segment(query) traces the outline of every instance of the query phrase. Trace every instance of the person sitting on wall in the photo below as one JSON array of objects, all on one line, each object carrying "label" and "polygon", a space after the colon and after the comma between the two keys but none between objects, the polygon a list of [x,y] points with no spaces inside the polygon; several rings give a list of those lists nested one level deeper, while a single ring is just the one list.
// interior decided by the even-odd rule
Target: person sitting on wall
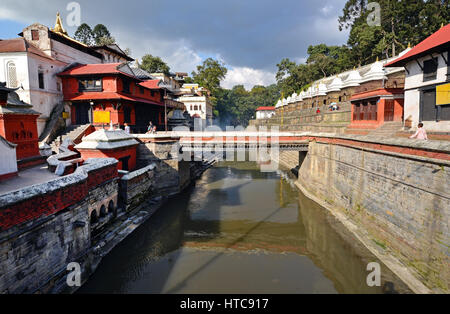
[{"label": "person sitting on wall", "polygon": [[130,126],[126,123],[124,123],[124,129],[126,133],[130,134],[131,130],[130,132]]},{"label": "person sitting on wall", "polygon": [[428,140],[426,131],[423,127],[423,123],[419,123],[418,126],[418,128],[415,134],[411,136],[410,135],[410,139],[415,138],[424,140]]},{"label": "person sitting on wall", "polygon": [[152,133],[153,131],[153,126],[152,121],[149,121],[149,125],[148,126],[146,134],[147,133],[148,135],[148,133]]}]

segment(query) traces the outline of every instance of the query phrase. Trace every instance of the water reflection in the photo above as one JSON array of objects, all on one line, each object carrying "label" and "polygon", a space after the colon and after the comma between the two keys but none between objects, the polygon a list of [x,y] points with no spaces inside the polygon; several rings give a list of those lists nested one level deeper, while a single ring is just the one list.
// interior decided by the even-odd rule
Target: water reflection
[{"label": "water reflection", "polygon": [[[243,162],[233,163],[221,162],[206,172],[196,184],[180,195],[172,199],[147,222],[104,258],[97,271],[79,292],[88,293],[381,293],[381,287],[370,288],[366,284],[366,263],[376,260],[363,248],[355,246],[355,241],[317,204],[306,198],[285,178],[276,173],[261,173],[255,163]],[[397,289],[405,289],[388,270],[383,269],[383,280],[394,281]]]}]

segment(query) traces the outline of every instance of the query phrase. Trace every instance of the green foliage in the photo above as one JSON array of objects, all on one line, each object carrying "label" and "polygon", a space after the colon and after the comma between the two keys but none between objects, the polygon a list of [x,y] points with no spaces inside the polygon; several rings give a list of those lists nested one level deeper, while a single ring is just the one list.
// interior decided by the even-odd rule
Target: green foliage
[{"label": "green foliage", "polygon": [[147,54],[142,57],[142,60],[139,65],[140,68],[150,73],[163,73],[167,75],[168,75],[170,71],[170,68],[160,57],[156,56],[152,56],[151,54]]},{"label": "green foliage", "polygon": [[90,46],[95,44],[96,45],[109,45],[115,43],[115,39],[111,35],[108,29],[102,24],[97,24],[92,31],[91,27],[87,24],[83,22],[77,29],[74,35],[75,39],[85,44]]},{"label": "green foliage", "polygon": [[74,34],[74,38],[79,41],[87,45],[92,45],[94,40],[92,31],[91,27],[87,24],[86,23],[82,23],[77,29],[75,33]]},{"label": "green foliage", "polygon": [[109,31],[105,25],[101,24],[97,24],[92,31],[94,39],[96,45],[106,45],[115,43],[115,40],[111,35]]},{"label": "green foliage", "polygon": [[350,34],[347,43],[351,49],[353,59],[362,64],[373,62],[378,57],[382,57],[386,58],[396,55],[407,47],[409,43],[415,45],[439,29],[442,23],[446,24],[450,19],[450,13],[449,0],[411,0],[407,1],[385,0],[378,0],[381,10],[381,26],[370,26],[367,22],[368,15],[373,12],[368,10],[367,4],[373,1],[361,0],[348,0],[344,6],[342,15],[339,18],[340,31],[345,28],[350,28]]},{"label": "green foliage", "polygon": [[284,59],[277,65],[278,69],[276,76],[278,85],[284,95],[289,95],[295,92],[305,89],[311,82],[321,78],[333,75],[346,70],[353,63],[350,51],[346,46],[328,46],[324,44],[320,44],[318,45],[308,47],[308,56],[306,64],[298,64],[286,58]]},{"label": "green foliage", "polygon": [[211,58],[207,58],[202,64],[197,66],[196,71],[192,71],[192,77],[194,82],[208,89],[214,97],[217,91],[220,87],[220,81],[225,78],[227,73],[227,69],[222,62],[220,62]]},{"label": "green foliage", "polygon": [[238,125],[247,126],[250,119],[254,118],[256,108],[260,106],[273,106],[276,101],[280,98],[280,92],[277,85],[274,84],[266,87],[262,86],[254,86],[249,92],[241,85],[234,86],[231,90],[223,89],[216,90],[216,104],[217,116],[222,126],[236,126]]},{"label": "green foliage", "polygon": [[373,2],[369,0],[348,0],[343,9],[342,14],[339,18],[339,30],[350,29],[347,46],[329,46],[322,44],[308,47],[308,56],[306,64],[298,64],[286,58],[277,64],[278,70],[276,77],[278,85],[284,95],[289,95],[300,90],[307,88],[310,83],[321,78],[333,75],[349,69],[356,65],[364,65],[375,61],[377,57],[382,59],[396,55],[408,47],[409,43],[415,45],[438,30],[442,24],[447,24],[450,19],[450,0],[411,0],[407,1],[387,0],[378,0],[381,10],[381,26],[370,26],[367,22],[368,16],[375,11],[368,10],[368,3]]}]

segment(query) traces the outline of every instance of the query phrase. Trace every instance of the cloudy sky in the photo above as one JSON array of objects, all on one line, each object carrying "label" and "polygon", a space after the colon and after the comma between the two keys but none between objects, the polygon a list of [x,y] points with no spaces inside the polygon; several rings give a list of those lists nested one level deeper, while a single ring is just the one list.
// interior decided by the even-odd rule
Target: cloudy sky
[{"label": "cloudy sky", "polygon": [[[92,27],[99,23],[106,25],[122,49],[130,48],[134,58],[139,58],[146,53],[159,56],[168,63],[172,71],[190,72],[207,57],[211,57],[222,60],[229,70],[226,78],[222,83],[223,87],[228,88],[243,83],[248,90],[256,84],[267,85],[275,82],[276,64],[285,56],[300,63],[305,60],[307,47],[312,44],[324,43],[329,44],[345,44],[348,33],[338,31],[337,18],[347,0],[160,0],[137,1],[133,0],[86,1],[80,0],[81,22],[86,22]],[[66,29],[72,36],[77,27],[67,25],[67,5],[72,1],[50,0],[0,0],[0,39],[13,38],[26,26],[36,22],[53,27],[56,11],[60,12]]]}]

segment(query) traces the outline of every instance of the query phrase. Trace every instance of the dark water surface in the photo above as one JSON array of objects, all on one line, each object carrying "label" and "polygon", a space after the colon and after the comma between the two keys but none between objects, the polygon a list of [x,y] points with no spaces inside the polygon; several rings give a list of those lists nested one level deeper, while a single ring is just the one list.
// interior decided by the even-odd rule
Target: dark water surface
[{"label": "dark water surface", "polygon": [[[382,293],[382,287],[367,287],[366,278],[369,273],[366,269],[367,263],[378,260],[358,246],[356,241],[322,207],[305,197],[283,173],[261,173],[256,163],[248,162],[227,163],[223,161],[205,172],[195,185],[169,201],[153,216],[105,257],[92,277],[78,292],[83,293]],[[396,289],[404,289],[392,273],[382,267],[382,286],[387,281],[394,281]]]}]

